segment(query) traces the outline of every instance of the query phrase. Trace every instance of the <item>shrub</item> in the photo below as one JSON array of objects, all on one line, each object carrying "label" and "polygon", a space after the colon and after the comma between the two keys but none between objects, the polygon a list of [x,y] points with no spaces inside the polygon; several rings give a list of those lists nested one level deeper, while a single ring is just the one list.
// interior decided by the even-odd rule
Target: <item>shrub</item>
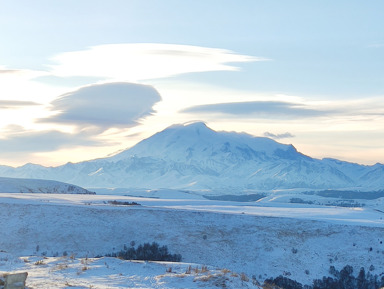
[{"label": "shrub", "polygon": [[140,206],[140,204],[135,202],[118,201],[115,200],[111,201],[108,201],[108,204],[115,205],[131,206]]},{"label": "shrub", "polygon": [[333,266],[331,266],[329,272],[333,277],[328,277],[324,276],[322,279],[318,279],[314,280],[312,286],[306,285],[303,286],[302,284],[294,280],[290,279],[286,277],[280,276],[276,278],[270,278],[264,281],[264,285],[263,288],[305,289],[376,289],[380,288],[384,286],[384,277],[379,277],[378,275],[374,275],[369,272],[365,274],[365,269],[361,268],[359,273],[356,278],[353,274],[353,266],[346,265],[340,272]]},{"label": "shrub", "polygon": [[370,265],[369,270],[370,271],[374,271],[375,269],[376,268],[372,265]]},{"label": "shrub", "polygon": [[35,262],[34,265],[45,265],[45,264],[43,260],[39,260]]},{"label": "shrub", "polygon": [[263,282],[273,288],[274,287],[282,288],[287,289],[301,289],[303,288],[302,284],[296,281],[290,279],[286,277],[281,276],[281,275],[274,279],[271,278],[264,281],[266,282]]},{"label": "shrub", "polygon": [[160,246],[158,243],[154,242],[152,244],[148,243],[144,243],[143,245],[139,245],[137,248],[133,247],[127,248],[126,247],[122,250],[116,253],[107,254],[106,257],[117,257],[126,260],[142,260],[161,261],[165,261],[180,262],[182,258],[180,254],[169,254],[167,246]]}]

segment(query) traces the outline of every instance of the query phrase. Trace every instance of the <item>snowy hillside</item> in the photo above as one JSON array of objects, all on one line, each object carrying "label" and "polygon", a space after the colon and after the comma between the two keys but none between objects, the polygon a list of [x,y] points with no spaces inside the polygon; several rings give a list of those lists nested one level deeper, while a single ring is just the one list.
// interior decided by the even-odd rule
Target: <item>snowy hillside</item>
[{"label": "snowy hillside", "polygon": [[261,287],[255,285],[253,280],[244,275],[224,269],[210,268],[199,264],[133,261],[126,261],[115,258],[80,258],[60,257],[29,257],[13,258],[3,253],[6,262],[0,262],[0,270],[14,270],[28,272],[27,285],[28,288],[50,289],[62,288],[83,289],[93,288],[101,289],[134,288],[148,289],[152,288],[163,289],[175,289],[186,288],[190,289],[205,288],[218,288],[237,289],[241,288],[256,289]]},{"label": "snowy hillside", "polygon": [[95,194],[80,187],[73,185],[56,181],[45,180],[37,179],[30,179],[10,178],[6,178],[0,177],[0,193],[39,193],[62,194]]},{"label": "snowy hillside", "polygon": [[353,188],[357,190],[380,190],[384,185],[384,165],[365,166],[329,159],[320,160],[311,158],[300,153],[291,145],[280,144],[271,139],[230,132],[217,132],[210,129],[203,123],[194,123],[186,125],[174,125],[142,141],[133,147],[111,157],[51,168],[28,164],[18,168],[0,167],[0,176],[52,179],[76,184],[85,187],[98,187],[103,188],[110,187],[155,189],[159,188],[218,191],[224,194],[229,193],[240,193],[246,190],[267,190],[304,188],[311,189],[336,189]]},{"label": "snowy hillside", "polygon": [[[328,276],[330,265],[338,270],[350,264],[357,273],[362,266],[372,274],[383,274],[384,238],[383,211],[361,208],[340,208],[289,204],[271,207],[265,204],[253,203],[246,206],[242,203],[201,200],[151,199],[104,195],[0,194],[0,219],[3,235],[0,239],[0,248],[4,253],[0,253],[0,271],[23,270],[30,272],[32,288],[67,288],[71,285],[83,288],[138,288],[216,288],[214,281],[223,281],[224,270],[245,274],[249,280],[256,279],[262,283],[267,278],[282,275],[309,285],[312,280]],[[182,262],[211,266],[209,274],[219,276],[200,282],[201,275],[179,275],[167,274],[167,267],[172,267],[175,273],[184,274],[188,265],[143,263],[136,266],[132,263],[108,258],[96,259],[84,259],[122,250],[125,245],[129,247],[132,241],[138,244],[155,241],[161,245],[166,245],[172,253],[182,254]],[[243,282],[229,272],[227,285],[218,288],[254,288],[252,282]],[[128,206],[108,202],[116,199],[120,201],[138,202],[141,206]],[[35,255],[40,257],[27,257],[27,262],[15,260],[3,254],[16,257]],[[75,260],[69,256],[83,258]],[[51,258],[44,259],[44,255]]]}]

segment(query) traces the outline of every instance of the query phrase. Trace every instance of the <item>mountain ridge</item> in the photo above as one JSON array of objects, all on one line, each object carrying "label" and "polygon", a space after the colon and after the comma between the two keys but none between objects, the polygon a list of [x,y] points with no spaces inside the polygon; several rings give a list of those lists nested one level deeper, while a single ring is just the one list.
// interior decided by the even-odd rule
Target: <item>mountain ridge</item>
[{"label": "mountain ridge", "polygon": [[41,179],[12,178],[0,177],[0,193],[28,193],[65,194],[96,194],[78,186],[67,183],[57,181]]},{"label": "mountain ridge", "polygon": [[366,166],[333,159],[316,159],[301,153],[292,145],[282,144],[265,137],[255,137],[245,133],[225,132],[217,132],[209,128],[204,122],[194,123],[173,125],[159,132],[128,149],[109,157],[76,163],[69,163],[56,167],[44,167],[39,165],[29,164],[16,168],[0,166],[0,176],[11,177],[21,177],[49,179],[71,183],[84,187],[118,187],[156,189],[161,188],[199,190],[219,190],[229,192],[251,190],[269,190],[302,188],[315,189],[340,189],[344,188],[367,189],[378,189],[384,186],[384,166],[380,164],[372,166]]}]

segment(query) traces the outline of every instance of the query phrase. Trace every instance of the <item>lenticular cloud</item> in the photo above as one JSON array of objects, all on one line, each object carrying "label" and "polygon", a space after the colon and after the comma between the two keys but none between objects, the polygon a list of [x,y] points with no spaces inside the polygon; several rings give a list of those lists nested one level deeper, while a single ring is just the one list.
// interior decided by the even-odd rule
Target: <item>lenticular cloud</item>
[{"label": "lenticular cloud", "polygon": [[102,77],[119,81],[136,81],[150,79],[169,77],[184,73],[214,71],[236,70],[238,69],[233,63],[249,62],[256,61],[262,61],[267,59],[238,54],[228,50],[195,46],[167,44],[135,43],[133,44],[114,44],[95,46],[86,50],[62,53],[52,59],[56,64],[51,66],[51,73],[55,75],[64,77],[75,76],[81,76]]},{"label": "lenticular cloud", "polygon": [[107,83],[105,84],[93,85],[81,88],[77,90],[63,95],[51,103],[52,110],[60,112],[58,114],[43,121],[73,124],[80,126],[95,126],[106,129],[112,127],[127,126],[136,124],[139,119],[152,114],[154,111],[152,107],[156,103],[161,100],[161,96],[152,86],[128,83]]}]

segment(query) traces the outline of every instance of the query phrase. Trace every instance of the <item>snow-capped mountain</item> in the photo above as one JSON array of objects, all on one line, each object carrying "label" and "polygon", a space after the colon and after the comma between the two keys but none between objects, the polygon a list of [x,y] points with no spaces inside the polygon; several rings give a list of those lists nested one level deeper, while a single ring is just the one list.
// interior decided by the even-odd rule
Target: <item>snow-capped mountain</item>
[{"label": "snow-capped mountain", "polygon": [[78,186],[73,185],[56,181],[37,179],[6,178],[0,176],[0,193],[44,193],[67,194],[95,194],[91,192]]},{"label": "snow-capped mountain", "polygon": [[223,192],[238,192],[246,190],[266,190],[299,188],[322,189],[354,188],[363,190],[370,189],[381,189],[384,184],[384,165],[365,166],[331,159],[318,160],[302,154],[296,150],[294,146],[281,144],[269,138],[257,137],[242,133],[226,132],[217,132],[207,127],[204,123],[199,122],[185,125],[174,125],[142,141],[133,147],[111,157],[77,163],[69,163],[65,165],[51,168],[30,164],[18,168],[0,167],[0,176],[52,179],[76,184],[85,187],[110,187],[143,188],[151,189],[164,188],[198,190],[219,190]]}]

